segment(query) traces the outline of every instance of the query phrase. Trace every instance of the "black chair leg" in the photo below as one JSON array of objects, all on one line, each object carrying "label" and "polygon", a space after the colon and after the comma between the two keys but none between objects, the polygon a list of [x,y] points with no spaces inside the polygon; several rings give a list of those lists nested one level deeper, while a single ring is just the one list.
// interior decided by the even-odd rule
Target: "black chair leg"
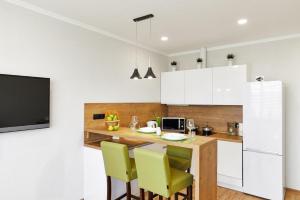
[{"label": "black chair leg", "polygon": [[111,177],[109,176],[107,176],[107,200],[111,200]]},{"label": "black chair leg", "polygon": [[148,192],[148,200],[153,200],[153,193],[152,192]]},{"label": "black chair leg", "polygon": [[144,191],[144,189],[140,189],[140,200],[145,200]]},{"label": "black chair leg", "polygon": [[[188,200],[188,192],[189,194],[188,187],[186,190],[186,194],[187,196],[184,198]],[[187,173],[190,173],[190,168],[188,168],[187,171]]]},{"label": "black chair leg", "polygon": [[131,184],[132,183],[128,182],[126,184],[126,198],[127,200],[131,200]]},{"label": "black chair leg", "polygon": [[193,186],[192,185],[188,187],[188,192],[189,190],[188,195],[188,200],[192,200],[193,196]]},{"label": "black chair leg", "polygon": [[163,200],[163,198],[160,194],[159,196],[159,200]]},{"label": "black chair leg", "polygon": [[175,200],[178,200],[178,193],[175,193]]}]

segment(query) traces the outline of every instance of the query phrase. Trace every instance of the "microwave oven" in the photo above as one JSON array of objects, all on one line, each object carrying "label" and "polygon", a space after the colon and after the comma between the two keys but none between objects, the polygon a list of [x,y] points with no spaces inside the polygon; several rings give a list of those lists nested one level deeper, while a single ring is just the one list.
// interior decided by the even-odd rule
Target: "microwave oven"
[{"label": "microwave oven", "polygon": [[184,133],[185,131],[185,118],[175,117],[162,117],[162,124],[161,122],[162,127],[162,131],[166,131],[179,132]]}]

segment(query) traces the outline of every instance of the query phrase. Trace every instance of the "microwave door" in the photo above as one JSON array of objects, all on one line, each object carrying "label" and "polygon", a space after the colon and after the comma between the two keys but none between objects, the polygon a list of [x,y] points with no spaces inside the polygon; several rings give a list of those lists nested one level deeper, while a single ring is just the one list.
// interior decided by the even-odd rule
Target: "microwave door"
[{"label": "microwave door", "polygon": [[179,130],[179,126],[178,119],[164,119],[163,122],[163,129],[166,130],[170,130],[177,131]]}]

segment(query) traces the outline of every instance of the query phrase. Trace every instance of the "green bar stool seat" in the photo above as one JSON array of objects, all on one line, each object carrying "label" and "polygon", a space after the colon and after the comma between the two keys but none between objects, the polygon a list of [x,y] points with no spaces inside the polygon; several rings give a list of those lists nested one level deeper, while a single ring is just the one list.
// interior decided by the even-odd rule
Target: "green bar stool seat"
[{"label": "green bar stool seat", "polygon": [[168,145],[166,151],[168,156],[169,162],[171,167],[174,168],[184,171],[190,172],[191,165],[192,159],[192,149],[182,147],[172,146]]},{"label": "green bar stool seat", "polygon": [[[188,199],[192,200],[192,191],[193,177],[192,175],[181,170],[175,169],[170,167],[168,157],[165,153],[161,153],[155,152],[145,149],[138,149],[138,148],[134,150],[138,179],[138,183],[140,190],[140,199],[143,200],[144,198],[144,190],[149,190],[149,199],[152,200],[153,198],[153,193],[159,195],[161,200],[163,196],[164,197],[170,199],[171,196],[188,187]],[[175,195],[176,199],[178,197]]]},{"label": "green bar stool seat", "polygon": [[137,173],[135,161],[133,158],[129,158],[128,148],[126,145],[114,143],[112,142],[103,141],[102,143],[101,141],[101,147],[107,179],[107,200],[111,200],[111,177],[126,182],[126,188],[127,192],[116,199],[117,200],[119,200],[125,197],[129,200],[132,198],[136,199],[140,199],[137,197],[131,194],[131,186],[130,181],[131,181],[137,178]]}]

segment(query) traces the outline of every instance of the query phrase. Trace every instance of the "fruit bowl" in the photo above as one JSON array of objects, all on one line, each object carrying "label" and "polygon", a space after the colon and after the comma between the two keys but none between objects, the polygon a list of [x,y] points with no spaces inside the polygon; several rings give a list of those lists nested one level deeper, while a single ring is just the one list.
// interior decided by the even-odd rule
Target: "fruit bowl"
[{"label": "fruit bowl", "polygon": [[107,129],[107,130],[111,131],[115,131],[119,130],[120,124],[120,120],[116,120],[112,121],[105,121],[105,122]]},{"label": "fruit bowl", "polygon": [[105,123],[107,130],[111,131],[115,131],[119,130],[120,124],[120,122],[119,117],[117,112],[107,112],[105,115]]}]

